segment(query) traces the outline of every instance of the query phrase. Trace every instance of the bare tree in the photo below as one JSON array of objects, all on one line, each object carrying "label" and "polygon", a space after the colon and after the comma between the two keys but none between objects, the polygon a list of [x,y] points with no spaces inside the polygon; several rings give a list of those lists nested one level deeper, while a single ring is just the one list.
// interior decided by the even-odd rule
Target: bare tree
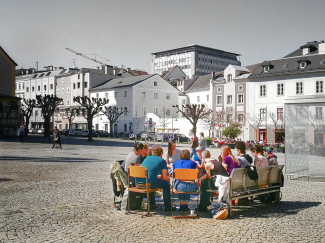
[{"label": "bare tree", "polygon": [[101,99],[102,98],[94,98],[90,99],[90,98],[86,96],[82,97],[78,96],[73,98],[74,102],[77,102],[82,107],[76,109],[77,114],[81,114],[80,113],[84,116],[88,123],[88,137],[87,141],[93,141],[92,136],[92,128],[93,118],[97,117],[102,110],[102,106],[108,104],[109,100],[105,98]]},{"label": "bare tree", "polygon": [[107,118],[109,120],[110,128],[110,135],[112,138],[113,134],[113,125],[117,120],[123,113],[127,113],[127,106],[126,108],[125,106],[123,111],[122,106],[120,110],[119,111],[118,107],[107,107],[105,106],[103,111],[102,112]]},{"label": "bare tree", "polygon": [[278,118],[276,113],[272,112],[270,112],[269,115],[273,124],[273,141],[275,144],[276,140],[276,135],[278,132],[283,139],[284,139],[283,133],[280,131],[283,131],[285,128],[284,118],[283,116]]},{"label": "bare tree", "polygon": [[[138,116],[138,112],[136,111],[133,118],[132,119],[135,129],[136,130],[132,132],[136,134],[137,134],[138,129],[140,124],[142,120],[142,117]],[[137,140],[137,136],[135,134],[135,140]]]},{"label": "bare tree", "polygon": [[260,140],[258,138],[258,132],[259,128],[264,120],[264,117],[262,116],[257,116],[255,115],[251,117],[247,117],[247,120],[249,124],[254,130],[254,140],[256,141]]},{"label": "bare tree", "polygon": [[43,96],[39,95],[36,95],[36,98],[37,102],[36,107],[40,108],[42,112],[43,118],[44,116],[44,137],[48,137],[50,140],[50,121],[51,117],[54,113],[58,105],[62,102],[62,98],[57,97],[52,95],[47,95]]},{"label": "bare tree", "polygon": [[63,117],[61,118],[67,119],[69,124],[69,128],[70,130],[73,123],[73,121],[77,115],[76,109],[74,108],[67,107],[63,107],[58,109],[58,113]]},{"label": "bare tree", "polygon": [[194,135],[196,135],[198,121],[203,119],[208,116],[212,113],[212,110],[206,107],[206,105],[202,104],[195,104],[189,105],[191,104],[187,104],[180,107],[178,106],[180,105],[173,105],[173,107],[174,107],[178,110],[177,113],[179,112],[192,124],[192,128],[194,131]]},{"label": "bare tree", "polygon": [[170,119],[168,119],[165,107],[163,107],[160,111],[159,118],[159,122],[158,120],[159,126],[163,127],[165,133],[166,131],[166,127],[169,123],[168,120]]},{"label": "bare tree", "polygon": [[33,109],[35,108],[36,104],[36,100],[34,99],[23,99],[23,100],[20,104],[20,109],[22,112],[23,117],[24,115],[25,121],[25,135],[28,135],[29,131],[28,129],[30,121],[31,115],[32,117]]}]

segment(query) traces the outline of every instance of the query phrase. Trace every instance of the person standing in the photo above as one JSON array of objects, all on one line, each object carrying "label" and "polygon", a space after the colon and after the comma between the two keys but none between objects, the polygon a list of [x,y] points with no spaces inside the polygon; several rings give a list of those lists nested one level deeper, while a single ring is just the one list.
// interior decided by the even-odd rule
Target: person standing
[{"label": "person standing", "polygon": [[62,149],[62,147],[60,137],[60,133],[58,129],[57,128],[56,126],[53,132],[54,140],[53,146],[51,148],[53,149],[55,146],[60,145],[60,149]]},{"label": "person standing", "polygon": [[24,131],[22,126],[21,125],[18,131],[19,140],[22,144],[23,142]]},{"label": "person standing", "polygon": [[206,147],[206,141],[204,137],[204,133],[202,131],[200,134],[199,144],[202,151],[204,151]]},{"label": "person standing", "polygon": [[195,153],[196,155],[196,148],[199,146],[198,139],[195,134],[195,131],[192,129],[191,128],[189,135],[190,133],[191,139],[190,154],[191,159]]}]

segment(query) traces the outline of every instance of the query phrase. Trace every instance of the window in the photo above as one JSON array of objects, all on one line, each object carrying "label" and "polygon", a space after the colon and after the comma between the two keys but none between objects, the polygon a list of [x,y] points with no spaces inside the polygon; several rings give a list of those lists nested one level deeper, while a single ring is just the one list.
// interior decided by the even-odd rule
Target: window
[{"label": "window", "polygon": [[127,97],[128,95],[127,91],[124,91],[124,97]]},{"label": "window", "polygon": [[32,92],[34,92],[34,86],[32,86]]},{"label": "window", "polygon": [[217,105],[222,105],[222,96],[217,96]]},{"label": "window", "polygon": [[63,87],[61,93],[64,94],[64,89]]},{"label": "window", "polygon": [[76,86],[74,82],[73,85],[73,89],[76,89]]},{"label": "window", "polygon": [[77,83],[77,87],[79,90],[80,86],[80,82]]},{"label": "window", "polygon": [[227,121],[229,124],[232,120],[232,114],[227,114]]},{"label": "window", "polygon": [[170,100],[170,94],[166,94],[166,99],[169,100]]},{"label": "window", "polygon": [[284,95],[284,85],[282,82],[281,84],[277,84],[277,95],[280,96]]},{"label": "window", "polygon": [[99,96],[99,93],[96,93],[96,97],[98,100]]},{"label": "window", "polygon": [[108,93],[105,93],[105,98],[108,99]]},{"label": "window", "polygon": [[21,88],[21,84],[19,82],[19,91]]},{"label": "window", "polygon": [[303,83],[301,82],[297,82],[296,85],[296,94],[302,94],[303,92]]},{"label": "window", "polygon": [[239,123],[243,122],[243,114],[238,114],[238,122],[241,122]]},{"label": "window", "polygon": [[23,82],[22,85],[22,89],[26,88],[25,87]]},{"label": "window", "polygon": [[185,99],[182,99],[182,105],[185,105],[186,101]]},{"label": "window", "polygon": [[35,110],[35,117],[39,116],[38,115],[38,110]]},{"label": "window", "polygon": [[78,74],[77,77],[77,79],[80,79],[80,74]]},{"label": "window", "polygon": [[153,113],[156,115],[158,115],[158,108],[153,108]]},{"label": "window", "polygon": [[70,93],[70,88],[68,86],[67,91],[67,93]]},{"label": "window", "polygon": [[29,87],[26,87],[26,92],[29,92]]},{"label": "window", "polygon": [[307,64],[306,62],[301,62],[299,66],[301,69],[302,69],[306,68]]},{"label": "window", "polygon": [[266,116],[266,110],[267,109],[263,108],[261,109],[260,110],[260,119],[264,120]]},{"label": "window", "polygon": [[44,85],[44,91],[46,91],[46,85]]},{"label": "window", "polygon": [[227,82],[231,82],[232,80],[232,76],[233,75],[229,74],[227,80]]},{"label": "window", "polygon": [[170,116],[170,109],[166,109],[166,116]]},{"label": "window", "polygon": [[324,107],[316,107],[316,111],[315,109],[316,113],[316,119],[322,119],[323,118],[322,113],[322,108]]},{"label": "window", "polygon": [[209,101],[209,95],[207,95],[207,101]]},{"label": "window", "polygon": [[243,104],[244,102],[244,95],[243,94],[239,94],[238,97],[238,104]]},{"label": "window", "polygon": [[59,89],[57,89],[57,94],[59,94]]},{"label": "window", "polygon": [[197,102],[200,102],[200,96],[197,96]]},{"label": "window", "polygon": [[158,99],[158,93],[154,93],[154,99]]},{"label": "window", "polygon": [[263,69],[265,73],[269,72],[270,71],[270,67],[269,66],[265,66]]},{"label": "window", "polygon": [[243,86],[241,85],[239,86],[238,87],[238,91],[242,91],[243,90]]},{"label": "window", "polygon": [[157,81],[154,81],[154,86],[157,86]]},{"label": "window", "polygon": [[260,85],[260,97],[265,97],[266,95],[266,85]]},{"label": "window", "polygon": [[227,104],[232,104],[232,95],[228,95],[227,98]]},{"label": "window", "polygon": [[40,86],[38,86],[38,91],[40,91]]},{"label": "window", "polygon": [[277,108],[277,120],[283,120],[283,108]]},{"label": "window", "polygon": [[316,81],[316,93],[323,93],[323,81]]},{"label": "window", "polygon": [[89,87],[87,86],[87,82],[84,82],[84,88],[85,88]]},{"label": "window", "polygon": [[221,91],[221,87],[218,87],[217,90],[218,93],[222,92]]},{"label": "window", "polygon": [[146,92],[142,92],[141,95],[142,98],[146,98]]},{"label": "window", "polygon": [[70,104],[69,99],[67,99],[67,104],[69,107]]},{"label": "window", "polygon": [[50,84],[50,90],[53,90],[53,84]]},{"label": "window", "polygon": [[146,107],[142,107],[141,110],[142,117],[143,115],[144,117],[147,113],[146,112]]}]

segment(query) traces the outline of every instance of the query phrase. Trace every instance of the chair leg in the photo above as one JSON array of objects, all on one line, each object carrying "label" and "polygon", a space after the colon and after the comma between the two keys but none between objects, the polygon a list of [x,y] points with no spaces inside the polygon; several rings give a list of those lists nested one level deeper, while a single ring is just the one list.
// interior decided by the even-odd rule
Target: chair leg
[{"label": "chair leg", "polygon": [[150,216],[150,201],[149,190],[147,190],[147,210],[148,208],[147,216]]}]

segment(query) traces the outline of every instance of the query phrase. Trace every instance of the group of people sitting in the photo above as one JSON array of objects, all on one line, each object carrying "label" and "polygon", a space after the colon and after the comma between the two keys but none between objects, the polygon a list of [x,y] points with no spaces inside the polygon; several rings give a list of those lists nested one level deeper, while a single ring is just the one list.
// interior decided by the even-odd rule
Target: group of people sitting
[{"label": "group of people sitting", "polygon": [[[258,166],[277,165],[276,156],[270,151],[265,151],[262,145],[258,144],[254,145],[251,149],[251,153],[254,159],[246,153],[246,147],[245,143],[241,141],[237,141],[236,146],[237,158],[233,155],[230,147],[225,145],[221,147],[219,158],[212,158],[210,152],[199,145],[196,149],[196,153],[192,156],[190,150],[178,150],[175,143],[171,139],[168,143],[168,149],[164,154],[162,146],[155,145],[150,149],[148,144],[143,144],[138,142],[134,144],[134,150],[128,154],[122,166],[126,174],[130,165],[139,164],[147,168],[148,180],[150,184],[150,188],[162,188],[165,211],[176,210],[176,207],[171,207],[170,194],[170,177],[175,169],[195,169],[199,170],[199,178],[197,182],[176,181],[174,187],[176,191],[185,192],[194,192],[200,187],[201,193],[198,211],[204,212],[208,210],[207,207],[211,204],[210,200],[211,194],[207,191],[209,188],[209,178],[214,175],[229,177],[235,168],[244,168],[251,165]],[[180,206],[180,211],[189,211],[188,205],[190,198],[190,194],[179,194]],[[142,178],[136,178],[133,181],[135,187],[143,188],[146,180]],[[156,208],[153,192],[150,195],[150,208]]]}]

